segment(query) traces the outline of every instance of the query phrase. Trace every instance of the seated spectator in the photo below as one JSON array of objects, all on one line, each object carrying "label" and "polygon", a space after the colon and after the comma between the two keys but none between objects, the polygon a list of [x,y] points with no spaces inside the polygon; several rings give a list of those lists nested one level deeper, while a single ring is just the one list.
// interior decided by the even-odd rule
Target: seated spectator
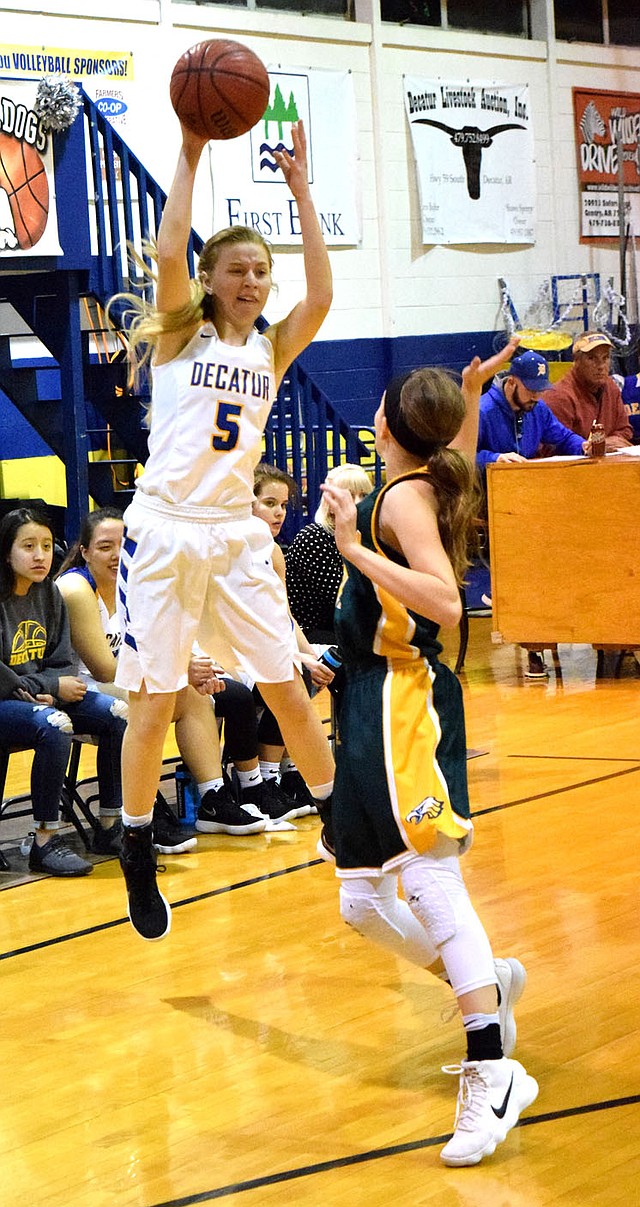
[{"label": "seated spectator", "polygon": [[[330,645],[334,640],[334,609],[343,574],[343,562],[336,545],[334,534],[334,520],[327,499],[323,497],[315,515],[314,522],[306,526],[297,534],[285,554],[287,591],[292,614],[310,642]],[[327,480],[350,492],[356,504],[372,491],[372,483],[366,471],[359,465],[347,463],[333,468],[327,475]]]},{"label": "seated spectator", "polygon": [[[586,452],[588,444],[558,421],[540,395],[547,395],[551,388],[546,359],[534,351],[526,351],[515,357],[508,369],[497,374],[480,402],[479,432],[476,459],[479,468],[484,474],[487,464],[498,462],[521,462],[552,453],[563,455],[582,455]],[[546,679],[548,672],[542,651],[526,647],[528,658],[525,676],[532,679]]]},{"label": "seated spectator", "polygon": [[479,468],[485,472],[487,464],[495,462],[519,462],[537,457],[550,450],[560,455],[582,455],[586,450],[586,442],[558,421],[541,395],[547,395],[551,388],[546,359],[534,351],[526,351],[514,359],[508,369],[497,374],[488,390],[481,397],[476,461]]},{"label": "seated spectator", "polygon": [[[85,518],[79,538],[62,565],[57,585],[69,611],[72,643],[78,659],[78,673],[102,692],[125,695],[113,684],[120,638],[115,596],[119,552],[124,528],[121,514],[113,507],[90,512]],[[240,835],[259,832],[265,828],[264,820],[245,810],[234,800],[222,776],[218,736],[209,696],[224,690],[224,683],[211,670],[207,676],[199,675],[197,689],[190,685],[178,692],[174,717],[176,741],[182,757],[197,783],[201,802],[196,828],[206,832]],[[153,846],[164,854],[179,854],[194,848],[198,841],[180,828],[172,811],[159,797],[154,810]]]},{"label": "seated spectator", "polygon": [[82,876],[92,871],[92,864],[76,855],[58,833],[60,799],[74,732],[98,737],[97,766],[100,810],[94,850],[112,852],[122,807],[120,763],[125,724],[123,703],[88,689],[86,683],[75,673],[66,604],[48,576],[52,565],[55,538],[48,515],[28,505],[8,513],[0,523],[0,734],[4,744],[35,748],[31,774],[31,800],[36,829],[29,857],[30,870],[61,877]]},{"label": "seated spectator", "polygon": [[[281,785],[280,767],[282,746],[282,739],[274,716],[265,706],[256,688],[252,690],[244,683],[230,678],[222,667],[216,666],[204,652],[199,652],[191,659],[190,676],[195,685],[197,676],[203,676],[203,682],[212,672],[224,680],[225,690],[213,697],[216,720],[224,722],[224,763],[227,768],[233,767],[238,783],[241,803],[247,811],[260,813],[265,820],[267,830],[279,829],[294,816],[301,816],[309,811],[285,791]],[[274,740],[279,747],[274,771],[271,765],[271,752],[266,746],[271,732],[277,735]]]},{"label": "seated spectator", "polygon": [[557,419],[573,432],[584,438],[589,436],[593,422],[599,422],[604,428],[607,452],[629,446],[633,440],[632,430],[623,402],[619,387],[610,375],[611,341],[603,332],[590,332],[577,337],[573,344],[573,365],[563,378],[549,390],[546,401]]},{"label": "seated spectator", "polygon": [[[296,766],[288,757],[276,719],[257,692],[260,714],[258,737],[260,765],[263,780],[277,783],[291,812],[282,817],[302,816],[316,810],[315,804]],[[254,498],[253,513],[267,523],[274,539],[272,565],[287,588],[284,554],[277,541],[285,518],[287,505],[296,495],[297,487],[293,478],[278,468],[262,463],[256,467],[254,475]],[[319,689],[330,684],[334,677],[333,672],[319,660],[317,654],[296,621],[292,618],[298,649],[299,665],[308,687]]]},{"label": "seated spectator", "polygon": [[612,373],[612,378],[620,388],[622,399],[633,433],[632,438],[634,443],[640,443],[640,373],[624,376]]}]

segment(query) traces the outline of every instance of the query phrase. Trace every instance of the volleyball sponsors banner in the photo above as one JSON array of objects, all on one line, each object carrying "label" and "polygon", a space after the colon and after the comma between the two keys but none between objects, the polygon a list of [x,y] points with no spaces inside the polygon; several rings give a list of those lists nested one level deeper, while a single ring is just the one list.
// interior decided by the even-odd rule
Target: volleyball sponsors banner
[{"label": "volleyball sponsors banner", "polygon": [[618,240],[620,226],[619,215],[620,204],[619,191],[620,177],[618,148],[622,153],[622,176],[624,199],[624,227],[630,226],[636,234],[640,234],[640,94],[573,88],[573,103],[580,200],[580,242]]},{"label": "volleyball sponsors banner", "polygon": [[0,264],[3,256],[60,255],[55,200],[55,187],[51,133],[44,130],[34,109],[37,85],[35,81],[20,82],[0,79]]},{"label": "volleyball sponsors banner", "polygon": [[273,245],[296,245],[302,243],[296,205],[275,161],[274,152],[283,148],[292,150],[291,123],[303,119],[307,138],[310,185],[325,241],[329,246],[355,245],[360,242],[361,228],[356,185],[356,133],[355,102],[351,75],[347,72],[295,69],[285,70],[269,69],[271,85],[269,105],[261,121],[247,134],[238,138],[212,145],[213,229],[237,225],[253,226]]},{"label": "volleyball sponsors banner", "polygon": [[94,77],[109,78],[120,81],[133,79],[133,56],[131,52],[62,47],[38,46],[28,46],[0,43],[0,76],[41,79],[45,75],[62,75],[83,80]]},{"label": "volleyball sponsors banner", "polygon": [[529,86],[403,77],[406,113],[410,128],[415,159],[422,221],[422,237],[424,244],[513,243],[535,243],[535,167]]}]

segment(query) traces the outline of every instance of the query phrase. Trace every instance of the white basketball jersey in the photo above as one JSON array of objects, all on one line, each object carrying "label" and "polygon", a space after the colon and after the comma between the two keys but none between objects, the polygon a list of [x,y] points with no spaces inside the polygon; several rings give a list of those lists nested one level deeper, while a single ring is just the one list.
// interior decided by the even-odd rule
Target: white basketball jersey
[{"label": "white basketball jersey", "polygon": [[176,358],[153,369],[153,394],[149,443],[150,455],[137,489],[173,504],[205,507],[250,506],[253,499],[253,471],[261,456],[263,430],[276,395],[273,347],[268,339],[253,329],[244,346],[230,346],[219,339],[212,323],[205,323]]}]

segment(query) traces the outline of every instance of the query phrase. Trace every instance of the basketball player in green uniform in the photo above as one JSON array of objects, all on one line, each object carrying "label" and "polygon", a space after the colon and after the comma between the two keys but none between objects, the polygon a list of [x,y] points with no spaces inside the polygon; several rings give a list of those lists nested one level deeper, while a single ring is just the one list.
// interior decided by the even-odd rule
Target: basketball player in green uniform
[{"label": "basketball player in green uniform", "polygon": [[463,372],[461,390],[451,376],[437,369],[419,369],[391,381],[375,416],[376,449],[386,462],[387,483],[355,506],[349,493],[327,483],[322,489],[335,517],[335,537],[346,564],[346,575],[336,608],[336,630],[346,669],[346,686],[340,712],[336,783],[331,807],[342,917],[362,935],[449,981],[460,1006],[467,1042],[467,1057],[462,1061],[455,1131],[440,1155],[447,1165],[472,1165],[493,1152],[537,1095],[538,1085],[510,1055],[516,1037],[511,1007],[524,988],[525,972],[518,960],[494,960],[488,938],[470,900],[460,872],[459,856],[470,845],[472,833],[466,775],[466,747],[462,694],[458,679],[439,660],[438,626],[454,626],[460,618],[460,588],[474,515],[474,459],[480,386],[514,350],[514,344],[482,364],[477,357]]}]

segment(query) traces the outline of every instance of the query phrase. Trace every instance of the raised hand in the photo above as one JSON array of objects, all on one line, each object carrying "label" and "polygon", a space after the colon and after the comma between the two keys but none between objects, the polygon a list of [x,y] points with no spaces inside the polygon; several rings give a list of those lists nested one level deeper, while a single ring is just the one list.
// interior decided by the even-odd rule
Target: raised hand
[{"label": "raised hand", "polygon": [[483,362],[477,355],[463,370],[462,376],[463,393],[470,392],[479,392],[486,381],[490,380],[495,374],[506,362],[510,361],[518,347],[519,337],[515,334],[503,349]]},{"label": "raised hand", "polygon": [[302,120],[292,124],[291,130],[293,146],[293,156],[286,150],[274,152],[274,157],[283,174],[292,194],[296,199],[309,191],[306,136]]}]

